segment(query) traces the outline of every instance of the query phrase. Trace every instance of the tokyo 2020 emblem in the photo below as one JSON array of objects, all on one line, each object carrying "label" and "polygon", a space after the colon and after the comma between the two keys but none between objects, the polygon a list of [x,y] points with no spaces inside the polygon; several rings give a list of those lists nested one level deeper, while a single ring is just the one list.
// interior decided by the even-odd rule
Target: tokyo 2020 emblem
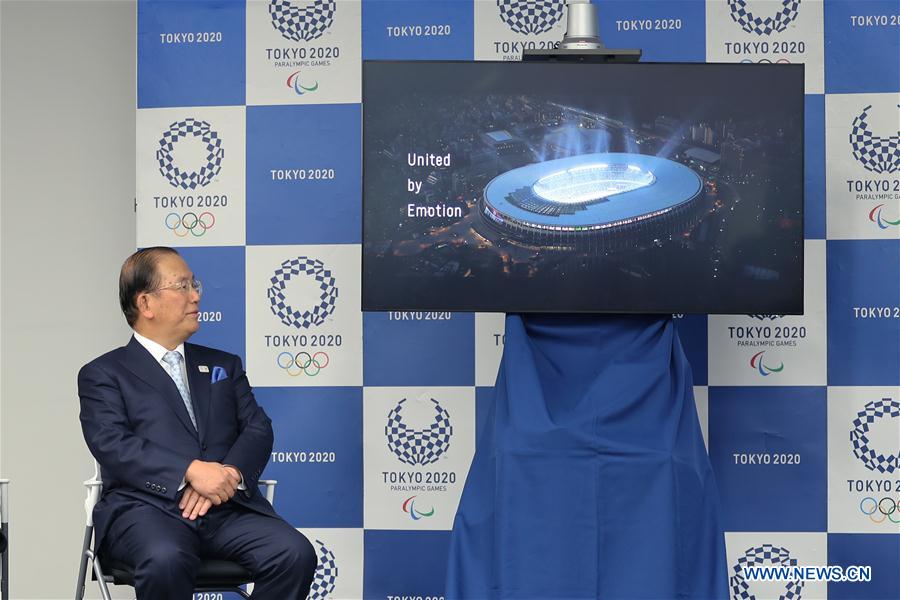
[{"label": "tokyo 2020 emblem", "polygon": [[888,453],[881,452],[873,448],[868,436],[870,429],[870,425],[883,419],[888,420],[896,419],[896,423],[900,426],[900,402],[889,398],[884,398],[868,402],[852,422],[853,428],[849,433],[854,455],[861,460],[867,469],[883,473],[893,473],[897,470],[900,463],[900,450],[891,449]]},{"label": "tokyo 2020 emblem", "polygon": [[781,8],[774,15],[763,18],[759,18],[747,9],[747,0],[728,0],[731,18],[747,33],[754,33],[760,36],[783,32],[797,17],[801,0],[782,0]]},{"label": "tokyo 2020 emblem", "polygon": [[[271,278],[267,293],[272,313],[286,325],[301,329],[322,325],[327,317],[334,313],[338,292],[332,272],[319,260],[302,256],[284,261]],[[285,292],[288,282],[297,277],[311,277],[317,284],[320,295],[309,305],[304,305],[298,308],[288,302]]]},{"label": "tokyo 2020 emblem", "polygon": [[539,34],[548,32],[559,22],[562,17],[564,5],[564,0],[497,0],[497,4],[500,11],[500,17],[512,31],[522,34]]},{"label": "tokyo 2020 emblem", "polygon": [[390,411],[385,429],[389,449],[401,462],[411,465],[427,465],[435,462],[448,450],[453,432],[449,414],[436,399],[430,399],[434,410],[434,418],[432,423],[426,428],[419,430],[410,428],[404,421],[403,412],[407,400],[404,398]]},{"label": "tokyo 2020 emblem", "polygon": [[876,173],[892,174],[900,171],[900,130],[889,136],[877,136],[870,129],[867,121],[872,105],[865,107],[858,116],[854,118],[851,128],[849,139],[853,156],[866,170]]},{"label": "tokyo 2020 emblem", "polygon": [[287,0],[271,0],[269,4],[269,11],[273,26],[287,39],[297,42],[309,42],[322,36],[332,25],[337,3],[333,0],[314,0],[310,2],[294,2]]},{"label": "tokyo 2020 emblem", "polygon": [[[191,190],[208,185],[220,171],[224,157],[224,151],[221,140],[217,132],[213,130],[208,122],[192,118],[172,123],[159,141],[159,145],[156,156],[160,173],[167,179],[172,186]],[[173,151],[178,143],[188,137],[199,138],[205,145],[206,156],[204,164],[197,171],[187,171],[178,166],[173,155]]]},{"label": "tokyo 2020 emblem", "polygon": [[308,600],[325,600],[332,594],[335,588],[338,575],[338,568],[335,559],[334,553],[329,549],[319,540],[314,540],[317,547],[318,562],[308,596]]}]

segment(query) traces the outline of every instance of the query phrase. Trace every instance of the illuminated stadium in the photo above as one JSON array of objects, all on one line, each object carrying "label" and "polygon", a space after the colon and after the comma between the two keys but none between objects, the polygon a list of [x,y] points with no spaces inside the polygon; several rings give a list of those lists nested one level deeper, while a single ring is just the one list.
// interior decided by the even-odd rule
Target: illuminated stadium
[{"label": "illuminated stadium", "polygon": [[703,183],[695,172],[682,164],[659,157],[626,153],[594,153],[535,163],[503,173],[492,180],[486,187],[480,204],[483,220],[510,239],[534,245],[583,246],[607,251],[646,246],[690,229],[700,217]]}]

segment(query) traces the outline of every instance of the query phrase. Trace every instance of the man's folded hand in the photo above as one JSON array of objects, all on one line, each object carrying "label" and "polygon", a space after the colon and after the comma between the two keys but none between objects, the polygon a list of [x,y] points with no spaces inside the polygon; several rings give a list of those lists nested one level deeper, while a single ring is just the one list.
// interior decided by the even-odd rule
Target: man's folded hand
[{"label": "man's folded hand", "polygon": [[183,511],[182,516],[192,521],[199,517],[205,516],[205,515],[212,505],[212,501],[202,495],[189,485],[184,488],[184,493],[178,507]]},{"label": "man's folded hand", "polygon": [[184,478],[195,491],[205,498],[211,501],[213,505],[219,505],[229,500],[236,492],[240,479],[236,469],[224,467],[221,463],[195,460],[190,463]]}]

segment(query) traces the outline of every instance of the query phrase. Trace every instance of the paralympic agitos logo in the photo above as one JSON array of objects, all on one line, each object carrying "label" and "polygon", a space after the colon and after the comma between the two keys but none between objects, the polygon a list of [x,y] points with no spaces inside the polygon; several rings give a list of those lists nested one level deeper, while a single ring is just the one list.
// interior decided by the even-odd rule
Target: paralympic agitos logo
[{"label": "paralympic agitos logo", "polygon": [[848,192],[855,192],[857,200],[866,200],[877,203],[868,210],[867,219],[881,230],[900,225],[900,211],[895,201],[887,204],[884,200],[900,199],[900,179],[896,178],[900,171],[900,128],[891,135],[883,135],[890,132],[882,130],[878,136],[869,125],[870,113],[874,105],[869,104],[853,119],[848,139],[852,156],[866,171],[881,175],[894,175],[894,177],[847,179]]},{"label": "paralympic agitos logo", "polygon": [[432,505],[429,509],[423,511],[416,507],[415,500],[418,497],[414,495],[404,500],[402,507],[402,511],[410,516],[411,519],[415,521],[425,518],[431,517],[435,514],[435,510]]},{"label": "paralympic agitos logo", "polygon": [[286,83],[289,88],[293,89],[297,95],[303,95],[307,93],[315,92],[318,89],[319,85],[317,81],[311,85],[305,86],[301,83],[300,71],[294,71],[288,78]]},{"label": "paralympic agitos logo", "polygon": [[784,364],[782,361],[778,361],[770,360],[767,361],[764,357],[767,351],[760,351],[753,355],[750,360],[750,367],[756,370],[761,376],[766,377],[774,373],[778,373],[784,371]]},{"label": "paralympic agitos logo", "polygon": [[882,203],[872,208],[868,215],[868,219],[875,224],[881,229],[886,229],[891,226],[896,226],[900,225],[900,216],[893,220],[887,217],[885,217],[883,213],[885,205]]}]

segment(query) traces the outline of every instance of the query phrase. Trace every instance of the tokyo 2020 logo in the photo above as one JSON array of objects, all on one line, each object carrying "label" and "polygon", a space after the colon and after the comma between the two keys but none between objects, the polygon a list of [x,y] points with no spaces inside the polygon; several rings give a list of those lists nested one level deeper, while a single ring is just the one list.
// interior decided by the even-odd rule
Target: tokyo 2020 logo
[{"label": "tokyo 2020 logo", "polygon": [[774,15],[761,18],[754,15],[747,7],[747,0],[728,0],[731,17],[744,31],[762,36],[785,31],[788,25],[795,20],[798,14],[801,0],[782,0],[781,7]]},{"label": "tokyo 2020 logo", "polygon": [[[169,182],[172,186],[191,190],[208,185],[220,172],[224,155],[222,141],[217,132],[213,130],[208,122],[192,118],[172,123],[159,141],[159,146],[156,153],[159,171]],[[205,161],[199,169],[194,171],[188,171],[177,165],[173,153],[177,144],[188,137],[199,138],[205,145],[206,156]]]},{"label": "tokyo 2020 logo", "polygon": [[852,445],[854,455],[864,464],[867,469],[881,473],[894,473],[900,465],[900,450],[891,449],[887,452],[880,451],[872,446],[869,438],[870,426],[877,421],[886,420],[895,420],[900,425],[900,402],[888,397],[868,402],[852,422],[853,427],[850,432],[850,441]]},{"label": "tokyo 2020 logo", "polygon": [[[334,312],[338,293],[334,275],[320,260],[301,256],[284,261],[271,277],[267,295],[272,313],[284,324],[300,329],[306,329],[324,324],[326,318]],[[298,308],[289,302],[286,296],[286,285],[295,278],[310,277],[316,282],[319,295],[311,304],[304,304]]]},{"label": "tokyo 2020 logo", "polygon": [[320,540],[316,539],[315,543],[317,547],[318,562],[308,596],[308,600],[325,600],[333,593],[336,585],[338,574],[338,568],[336,562],[334,553],[329,549]]},{"label": "tokyo 2020 logo", "polygon": [[881,174],[889,174],[900,172],[900,130],[889,136],[878,136],[873,133],[868,125],[869,112],[873,106],[868,104],[852,122],[849,140],[853,156],[866,170]]},{"label": "tokyo 2020 logo", "polygon": [[564,4],[564,0],[497,0],[500,16],[504,23],[514,32],[522,34],[539,34],[548,32],[562,19]]},{"label": "tokyo 2020 logo", "polygon": [[389,449],[401,462],[411,465],[427,465],[435,462],[448,450],[453,432],[449,414],[436,399],[430,399],[434,410],[434,419],[428,427],[419,430],[409,427],[405,422],[403,413],[407,400],[404,398],[390,411],[385,429]]},{"label": "tokyo 2020 logo", "polygon": [[314,0],[310,2],[292,2],[288,0],[271,0],[269,4],[269,11],[273,27],[281,33],[284,38],[297,42],[309,42],[322,36],[332,24],[336,10],[336,2],[332,0]]},{"label": "tokyo 2020 logo", "polygon": [[[797,560],[792,558],[788,549],[768,544],[764,544],[760,546],[748,548],[745,552],[732,567],[732,573],[729,579],[729,583],[733,598],[743,600],[756,600],[756,596],[751,592],[749,584],[744,574],[744,568],[762,566],[791,567],[797,565]],[[804,581],[799,579],[786,581],[784,593],[779,596],[779,600],[800,600]]]}]

